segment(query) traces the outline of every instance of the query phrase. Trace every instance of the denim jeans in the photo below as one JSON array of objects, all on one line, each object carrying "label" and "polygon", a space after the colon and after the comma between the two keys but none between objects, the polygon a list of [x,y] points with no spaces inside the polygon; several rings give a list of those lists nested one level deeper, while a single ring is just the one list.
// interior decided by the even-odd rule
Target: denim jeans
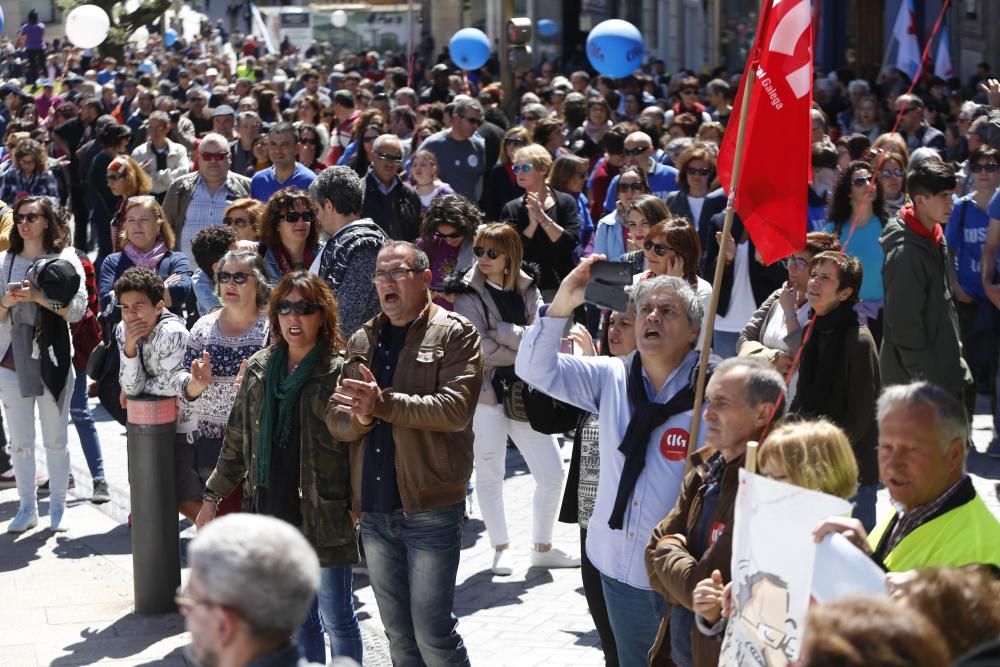
[{"label": "denim jeans", "polygon": [[88,378],[85,372],[79,371],[74,386],[70,404],[70,416],[76,429],[85,458],[93,479],[104,479],[105,475],[103,465],[102,452],[94,420],[89,407],[87,390]]},{"label": "denim jeans", "polygon": [[668,609],[668,604],[657,591],[640,589],[601,574],[602,586],[609,616],[616,643],[620,665],[624,667],[646,667],[648,654],[655,642],[661,621]]},{"label": "denim jeans", "polygon": [[362,516],[361,528],[370,580],[390,645],[391,660],[395,667],[407,667],[470,664],[464,643],[457,631],[457,618],[452,611],[461,544],[464,502],[409,516],[398,510],[389,514],[368,512]]},{"label": "denim jeans", "polygon": [[363,647],[358,620],[353,606],[352,567],[338,567],[322,568],[320,588],[305,621],[296,634],[296,640],[301,656],[311,662],[326,664],[324,636],[324,628],[331,641],[331,657],[349,657],[362,664]]},{"label": "denim jeans", "polygon": [[876,524],[876,505],[878,485],[859,485],[856,495],[849,500],[855,505],[851,516],[861,521],[866,531],[870,533]]}]

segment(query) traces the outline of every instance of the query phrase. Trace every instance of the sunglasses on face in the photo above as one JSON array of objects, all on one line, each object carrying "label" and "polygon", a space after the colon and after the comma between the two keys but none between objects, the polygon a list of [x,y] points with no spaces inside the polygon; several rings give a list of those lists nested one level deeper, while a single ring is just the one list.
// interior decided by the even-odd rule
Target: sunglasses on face
[{"label": "sunglasses on face", "polygon": [[249,274],[245,272],[236,272],[232,273],[223,271],[217,273],[218,284],[224,284],[231,281],[238,285],[242,285],[246,283],[249,277]]},{"label": "sunglasses on face", "polygon": [[[296,301],[280,300],[276,305],[276,311],[279,316],[288,316],[293,312],[302,316],[312,315],[320,311],[320,305],[312,302],[304,301]],[[221,281],[221,273],[220,275],[220,283]]]},{"label": "sunglasses on face", "polygon": [[901,169],[882,169],[881,174],[884,178],[888,178],[892,177],[901,178],[904,176],[905,172]]},{"label": "sunglasses on face", "polygon": [[28,213],[26,214],[17,214],[13,216],[14,224],[20,224],[26,221],[31,224],[33,224],[41,218],[41,214],[35,213]]},{"label": "sunglasses on face", "polygon": [[708,176],[711,172],[710,168],[704,167],[699,168],[693,167],[687,168],[688,175],[703,176]]},{"label": "sunglasses on face", "polygon": [[515,174],[522,173],[530,173],[533,169],[533,165],[530,163],[525,163],[523,164],[513,165],[512,169]]},{"label": "sunglasses on face", "polygon": [[903,112],[904,115],[916,111],[920,110],[924,107],[916,106],[904,109]]},{"label": "sunglasses on face", "polygon": [[647,251],[653,251],[656,255],[661,256],[665,256],[670,249],[668,246],[661,244],[651,242],[653,241],[646,240],[643,247]]},{"label": "sunglasses on face", "polygon": [[437,230],[434,234],[435,237],[439,239],[459,239],[464,237],[464,232],[458,231],[448,234],[438,231]]},{"label": "sunglasses on face", "polygon": [[636,157],[641,155],[648,151],[652,146],[643,146],[629,149],[627,147],[624,152],[628,156]]},{"label": "sunglasses on face", "polygon": [[287,222],[292,223],[296,223],[301,220],[308,223],[312,223],[315,219],[315,215],[310,211],[301,212],[297,211],[291,211],[282,214],[281,217]]},{"label": "sunglasses on face", "polygon": [[318,146],[320,142],[316,139],[305,138],[299,140],[299,143],[303,145],[310,146],[308,145],[314,146]]},{"label": "sunglasses on face", "polygon": [[636,193],[644,192],[645,188],[640,181],[638,181],[631,183],[619,183],[618,187],[621,191],[625,192],[630,191]]},{"label": "sunglasses on face", "polygon": [[246,227],[250,225],[250,221],[244,218],[232,217],[228,216],[223,218],[223,224],[226,226],[236,226],[242,228]]},{"label": "sunglasses on face", "polygon": [[680,91],[681,94],[695,94],[697,93],[697,89],[692,87],[685,87],[687,88],[682,88]]},{"label": "sunglasses on face", "polygon": [[222,162],[229,159],[229,152],[223,152],[209,153],[203,152],[199,154],[203,161],[210,162],[216,161],[217,162]]},{"label": "sunglasses on face", "polygon": [[105,179],[109,182],[115,182],[124,178],[124,176],[116,174],[108,174]]},{"label": "sunglasses on face", "polygon": [[993,162],[981,163],[971,164],[969,168],[970,173],[980,173],[985,171],[987,173],[996,173],[1000,168],[1000,164]]},{"label": "sunglasses on face", "polygon": [[527,143],[523,139],[513,138],[509,138],[505,143],[509,146],[522,147]]},{"label": "sunglasses on face", "polygon": [[402,163],[402,155],[397,155],[389,154],[381,152],[377,152],[376,157],[381,160],[394,163]]},{"label": "sunglasses on face", "polygon": [[456,116],[474,125],[478,126],[482,124],[482,119],[478,118],[464,116],[456,113]]},{"label": "sunglasses on face", "polygon": [[872,181],[872,177],[870,176],[855,177],[851,182],[854,187],[859,187],[868,186]]},{"label": "sunglasses on face", "polygon": [[477,258],[481,258],[485,254],[490,260],[495,260],[504,253],[493,249],[486,249],[481,246],[476,246],[472,249],[474,254]]}]

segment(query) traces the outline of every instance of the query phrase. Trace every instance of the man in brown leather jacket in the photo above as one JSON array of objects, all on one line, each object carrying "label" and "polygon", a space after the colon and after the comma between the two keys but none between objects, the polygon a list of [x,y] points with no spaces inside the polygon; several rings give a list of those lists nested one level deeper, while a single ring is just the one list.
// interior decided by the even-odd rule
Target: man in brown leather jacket
[{"label": "man in brown leather jacket", "polygon": [[361,528],[369,574],[389,641],[392,664],[469,665],[469,659],[452,610],[460,550],[466,488],[473,468],[472,421],[482,382],[483,361],[479,334],[469,321],[430,302],[431,273],[427,255],[410,243],[397,241],[386,244],[379,253],[373,278],[383,311],[351,336],[342,384],[328,402],[326,423],[336,438],[352,442],[351,467],[354,510],[361,513]]},{"label": "man in brown leather jacket", "polygon": [[[651,654],[651,660],[670,656],[677,666],[718,666],[721,643],[716,639],[702,635],[694,626],[692,594],[696,584],[718,568],[726,581],[730,580],[733,514],[738,485],[738,469],[743,466],[747,442],[759,438],[784,390],[784,381],[770,364],[760,359],[738,357],[725,360],[716,367],[705,391],[704,427],[706,431],[705,447],[691,455],[693,467],[686,476],[676,506],[656,527],[646,548],[645,560],[651,586],[665,596],[673,606],[664,619]],[[774,419],[781,418],[783,408],[779,406]]]}]

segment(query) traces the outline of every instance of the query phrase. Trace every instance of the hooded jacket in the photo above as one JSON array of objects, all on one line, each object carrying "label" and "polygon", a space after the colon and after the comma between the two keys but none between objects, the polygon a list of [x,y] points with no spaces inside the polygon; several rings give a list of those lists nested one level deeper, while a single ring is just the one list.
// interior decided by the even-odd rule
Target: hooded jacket
[{"label": "hooded jacket", "polygon": [[[880,239],[885,256],[882,272],[885,289],[884,329],[879,358],[883,386],[910,382],[922,379],[937,384],[960,400],[965,387],[971,382],[971,375],[962,356],[957,314],[954,305],[947,267],[948,257],[945,245],[920,236],[897,215],[886,224]],[[900,215],[911,209],[904,207]]]}]

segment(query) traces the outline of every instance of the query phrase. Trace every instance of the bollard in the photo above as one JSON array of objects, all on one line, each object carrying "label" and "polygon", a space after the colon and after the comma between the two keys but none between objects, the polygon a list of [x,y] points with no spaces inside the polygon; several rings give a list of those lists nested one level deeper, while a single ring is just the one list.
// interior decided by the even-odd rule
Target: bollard
[{"label": "bollard", "polygon": [[132,522],[131,539],[132,549],[135,611],[144,615],[176,612],[175,595],[180,583],[180,555],[177,502],[175,490],[174,456],[177,410],[176,397],[141,396],[127,400],[127,446]]}]

